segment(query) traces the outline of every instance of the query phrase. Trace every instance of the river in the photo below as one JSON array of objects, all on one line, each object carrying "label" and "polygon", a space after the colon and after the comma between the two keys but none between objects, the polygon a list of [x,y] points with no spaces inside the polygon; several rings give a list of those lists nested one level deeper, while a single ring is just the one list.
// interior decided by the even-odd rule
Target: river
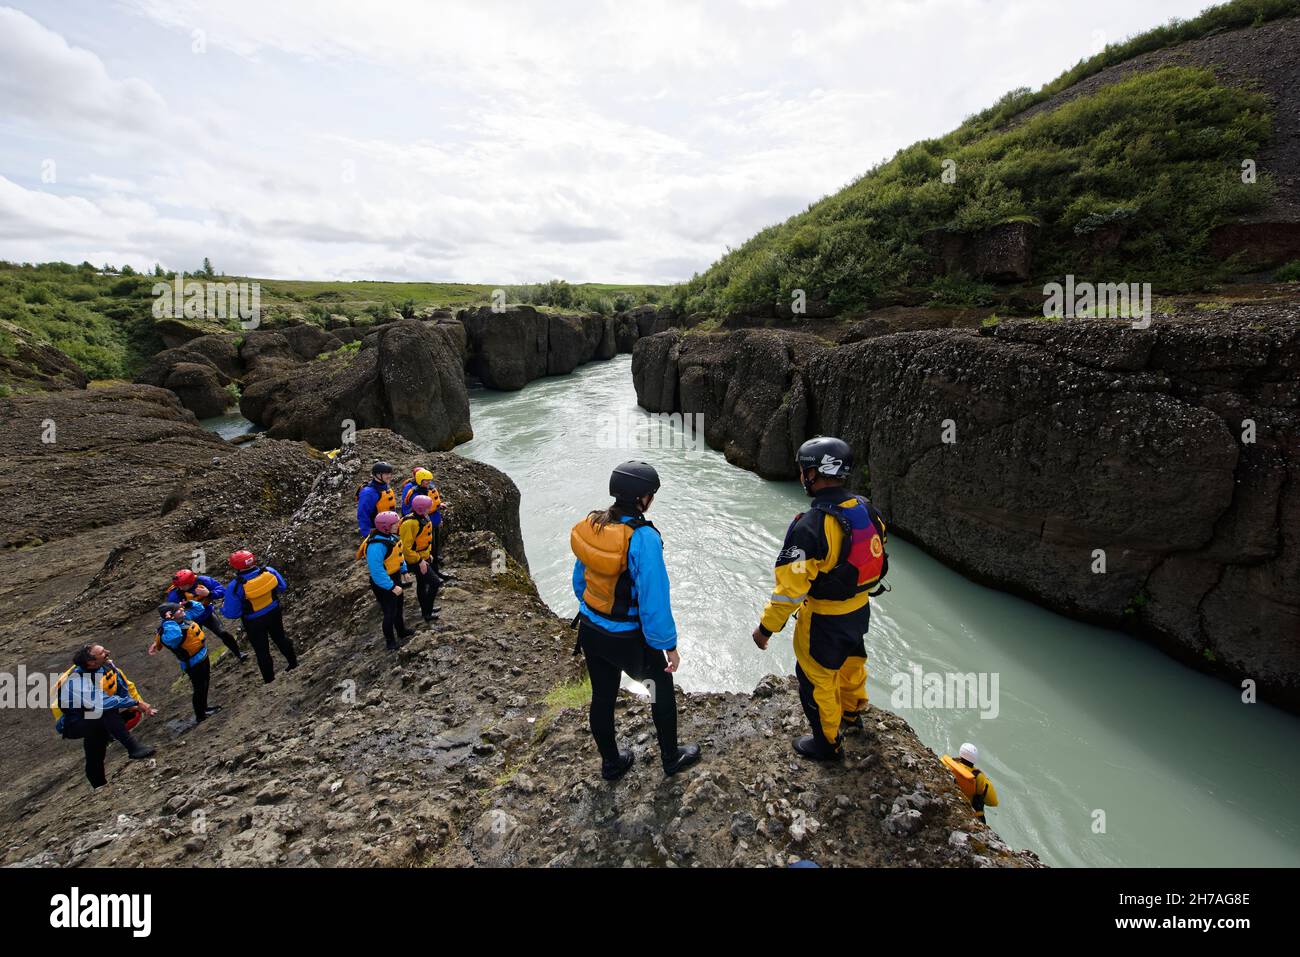
[{"label": "river", "polygon": [[[1235,687],[1191,671],[1129,635],[1074,622],[1014,597],[973,583],[896,537],[890,544],[892,591],[875,601],[868,639],[870,698],[875,706],[897,710],[933,750],[954,753],[964,739],[974,741],[1002,800],[988,820],[1004,839],[1056,866],[1300,866],[1300,762],[1300,720],[1265,704],[1244,705]],[[689,690],[749,691],[766,673],[792,674],[791,624],[760,653],[749,638],[770,587],[772,562],[790,518],[807,502],[798,484],[767,481],[727,464],[721,454],[676,441],[636,404],[628,356],[585,366],[569,376],[542,379],[513,394],[473,389],[470,404],[475,438],[456,451],[505,470],[522,490],[521,525],[532,574],[544,599],[563,617],[574,614],[568,529],[585,512],[608,504],[607,476],[614,465],[629,458],[645,459],[657,467],[664,485],[649,514],[663,534],[683,664],[678,681]],[[925,674],[976,674],[996,683],[995,708],[912,707],[895,696],[915,665]]]}]

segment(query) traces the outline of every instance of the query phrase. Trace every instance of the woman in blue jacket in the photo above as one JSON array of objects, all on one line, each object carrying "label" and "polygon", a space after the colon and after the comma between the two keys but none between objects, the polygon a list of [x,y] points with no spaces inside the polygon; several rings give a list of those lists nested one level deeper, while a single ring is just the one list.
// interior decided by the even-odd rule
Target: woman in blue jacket
[{"label": "woman in blue jacket", "polygon": [[589,724],[602,758],[602,777],[609,781],[622,777],[634,762],[632,751],[617,749],[614,713],[622,673],[649,684],[654,719],[665,775],[673,775],[700,760],[699,745],[678,746],[673,676],[680,664],[676,630],[670,606],[669,585],[659,533],[644,516],[661,484],[656,471],[644,462],[627,462],[614,469],[608,489],[616,501],[607,509],[592,512],[571,530],[571,545],[576,557],[572,585],[579,604],[578,643],[584,653],[592,687]]}]

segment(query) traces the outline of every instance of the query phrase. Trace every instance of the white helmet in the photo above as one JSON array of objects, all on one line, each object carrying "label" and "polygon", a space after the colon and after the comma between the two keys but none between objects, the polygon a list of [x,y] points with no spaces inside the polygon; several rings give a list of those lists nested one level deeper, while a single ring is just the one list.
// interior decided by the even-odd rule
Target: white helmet
[{"label": "white helmet", "polygon": [[961,745],[959,753],[960,758],[974,764],[978,762],[978,750],[973,743],[967,742]]}]

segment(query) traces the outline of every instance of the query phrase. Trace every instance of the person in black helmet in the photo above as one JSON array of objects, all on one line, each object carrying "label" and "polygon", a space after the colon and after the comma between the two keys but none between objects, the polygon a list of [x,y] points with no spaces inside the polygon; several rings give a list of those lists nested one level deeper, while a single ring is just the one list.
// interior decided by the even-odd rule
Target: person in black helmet
[{"label": "person in black helmet", "polygon": [[357,509],[356,514],[360,534],[363,539],[371,533],[375,517],[382,512],[397,510],[397,498],[390,484],[394,469],[388,462],[378,461],[372,467],[372,480],[360,486],[356,490]]},{"label": "person in black helmet", "polygon": [[812,499],[811,507],[792,521],[775,564],[775,587],[752,636],[756,645],[765,651],[771,634],[781,630],[793,612],[799,612],[793,636],[801,703],[812,730],[792,743],[797,753],[816,760],[841,760],[843,731],[862,728],[861,714],[867,709],[865,636],[870,618],[870,597],[887,571],[887,532],[882,516],[865,498],[848,493],[846,485],[853,463],[850,447],[837,437],[816,437],[805,442],[797,452],[796,463],[804,489]]},{"label": "person in black helmet", "polygon": [[578,645],[583,651],[591,681],[590,727],[602,759],[602,778],[615,781],[633,765],[633,753],[617,747],[614,711],[622,673],[650,685],[653,716],[665,775],[675,774],[700,760],[700,747],[694,743],[679,747],[673,677],[680,664],[675,625],[670,607],[669,586],[659,533],[644,516],[661,484],[655,469],[643,462],[625,462],[613,471],[608,488],[615,501],[608,509],[593,511],[571,529],[571,545],[576,557],[572,584],[579,603]]}]

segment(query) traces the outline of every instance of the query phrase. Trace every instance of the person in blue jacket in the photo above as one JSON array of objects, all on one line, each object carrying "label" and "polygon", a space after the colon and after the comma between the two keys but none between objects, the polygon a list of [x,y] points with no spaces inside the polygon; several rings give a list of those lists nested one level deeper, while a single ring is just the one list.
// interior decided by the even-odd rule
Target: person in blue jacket
[{"label": "person in blue jacket", "polygon": [[284,632],[280,597],[288,588],[283,576],[273,567],[259,565],[252,551],[241,549],[230,554],[229,565],[236,575],[226,584],[221,613],[228,621],[238,616],[242,621],[245,635],[252,645],[264,683],[273,682],[275,675],[269,645],[273,641],[287,661],[286,670],[294,670],[298,662],[295,648]]},{"label": "person in blue jacket", "polygon": [[247,655],[241,650],[235,637],[227,631],[217,610],[225,596],[224,584],[209,576],[200,575],[188,568],[178,570],[173,576],[170,589],[164,596],[163,602],[182,604],[189,601],[198,601],[202,608],[202,613],[191,619],[204,629],[216,635],[237,658],[242,665],[247,659]]},{"label": "person in blue jacket", "polygon": [[372,480],[358,488],[356,493],[357,505],[356,515],[360,534],[363,538],[369,535],[374,526],[374,519],[381,512],[395,510],[398,504],[397,497],[390,484],[394,470],[392,465],[383,461],[377,461],[372,467]]},{"label": "person in blue jacket", "polygon": [[617,746],[614,712],[622,673],[649,684],[653,716],[665,775],[672,775],[696,763],[701,756],[698,744],[678,745],[673,676],[680,666],[676,629],[670,605],[669,586],[660,534],[644,516],[661,485],[656,470],[644,462],[625,462],[613,471],[608,488],[615,501],[608,509],[594,511],[574,526],[569,537],[576,559],[571,583],[579,604],[577,645],[584,653],[591,682],[590,727],[602,759],[602,778],[615,781],[633,765],[634,754]]},{"label": "person in blue jacket", "polygon": [[358,557],[363,557],[366,562],[370,578],[370,585],[382,612],[382,625],[386,649],[392,651],[400,648],[400,643],[415,634],[406,627],[403,615],[403,576],[407,571],[401,541],[396,533],[400,522],[400,517],[396,511],[387,510],[376,515],[373,529],[363,541],[358,551]]},{"label": "person in blue jacket", "polygon": [[188,601],[183,603],[166,602],[159,606],[160,623],[155,633],[154,642],[148,647],[148,654],[152,657],[165,647],[177,656],[181,670],[189,677],[192,687],[192,703],[197,722],[201,723],[221,708],[208,706],[211,669],[205,633],[198,620],[205,610],[200,601]]}]

